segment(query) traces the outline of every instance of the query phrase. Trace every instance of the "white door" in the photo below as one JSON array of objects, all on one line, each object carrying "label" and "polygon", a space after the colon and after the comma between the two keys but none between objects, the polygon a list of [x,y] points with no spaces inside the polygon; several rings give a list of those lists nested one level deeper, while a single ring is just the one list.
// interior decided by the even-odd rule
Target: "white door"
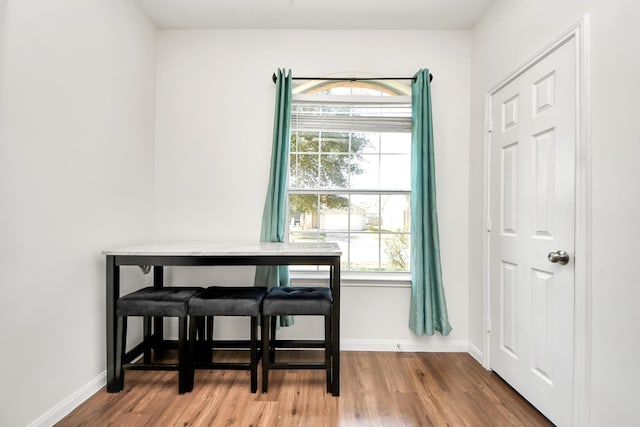
[{"label": "white door", "polygon": [[[490,107],[491,119],[489,181],[489,261],[490,322],[489,349],[490,367],[559,427],[571,425],[573,400],[574,279],[575,167],[576,128],[576,41],[572,38],[562,46],[534,64],[513,81],[492,94]],[[557,251],[565,251],[569,259],[565,265],[563,253]]]}]

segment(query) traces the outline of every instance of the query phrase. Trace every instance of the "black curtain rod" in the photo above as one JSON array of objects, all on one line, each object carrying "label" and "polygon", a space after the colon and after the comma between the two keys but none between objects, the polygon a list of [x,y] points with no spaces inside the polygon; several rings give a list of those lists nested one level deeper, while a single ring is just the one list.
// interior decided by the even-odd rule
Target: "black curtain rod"
[{"label": "black curtain rod", "polygon": [[[292,77],[292,80],[311,80],[334,81],[366,81],[389,80],[410,80],[415,81],[415,77],[372,77],[368,78],[362,77],[363,78],[355,77]],[[277,76],[275,72],[272,77],[273,82],[276,83],[277,81]],[[430,72],[429,77],[430,83],[433,79],[433,76]]]}]

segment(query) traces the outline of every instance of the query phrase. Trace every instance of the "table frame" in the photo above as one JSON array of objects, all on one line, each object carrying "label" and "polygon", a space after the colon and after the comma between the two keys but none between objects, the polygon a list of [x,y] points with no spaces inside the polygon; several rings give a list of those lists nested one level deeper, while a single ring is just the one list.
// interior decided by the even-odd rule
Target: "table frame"
[{"label": "table frame", "polygon": [[[107,369],[107,391],[111,393],[119,391],[114,381],[115,377],[116,320],[115,309],[116,302],[120,295],[120,266],[153,266],[153,286],[161,289],[164,285],[164,267],[173,266],[248,266],[269,265],[273,266],[286,265],[329,265],[329,285],[332,291],[333,300],[332,319],[332,347],[331,351],[332,363],[332,372],[331,391],[333,396],[339,396],[340,392],[340,256],[333,252],[327,252],[327,255],[309,254],[292,255],[288,254],[280,254],[276,255],[255,253],[250,255],[217,254],[213,255],[163,255],[152,253],[147,254],[123,255],[106,252],[106,326],[107,340],[106,347]],[[154,318],[154,340],[162,340],[162,318]],[[142,347],[136,347],[129,353],[138,353],[127,357],[134,357],[142,351]]]}]

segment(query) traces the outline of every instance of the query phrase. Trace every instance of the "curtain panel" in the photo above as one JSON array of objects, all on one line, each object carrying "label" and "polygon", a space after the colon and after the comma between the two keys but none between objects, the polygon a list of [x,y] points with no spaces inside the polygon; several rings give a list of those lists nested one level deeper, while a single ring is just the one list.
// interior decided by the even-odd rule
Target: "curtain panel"
[{"label": "curtain panel", "polygon": [[[262,242],[284,242],[286,235],[288,167],[290,144],[290,127],[292,88],[291,70],[285,75],[285,69],[279,69],[277,73],[273,135],[269,181],[263,213],[260,240]],[[255,285],[271,287],[280,286],[290,286],[288,266],[256,266]],[[280,316],[280,326],[288,326],[294,323],[290,316]]]},{"label": "curtain panel", "polygon": [[418,335],[432,335],[437,331],[444,335],[448,335],[452,329],[449,323],[441,272],[438,225],[436,203],[435,163],[434,156],[430,85],[428,69],[422,69],[416,75],[412,87],[412,113],[411,184],[412,188],[411,199],[411,266],[412,286],[409,325],[411,330]]}]

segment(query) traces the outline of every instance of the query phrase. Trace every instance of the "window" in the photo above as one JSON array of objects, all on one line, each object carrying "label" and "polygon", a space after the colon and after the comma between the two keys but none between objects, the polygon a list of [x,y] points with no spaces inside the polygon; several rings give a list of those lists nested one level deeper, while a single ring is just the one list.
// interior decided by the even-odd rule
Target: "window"
[{"label": "window", "polygon": [[337,242],[343,251],[343,271],[409,272],[410,231],[411,109],[410,96],[404,95],[408,87],[403,91],[386,85],[359,82],[331,83],[295,90],[292,104],[289,191],[289,241],[306,241]]}]

